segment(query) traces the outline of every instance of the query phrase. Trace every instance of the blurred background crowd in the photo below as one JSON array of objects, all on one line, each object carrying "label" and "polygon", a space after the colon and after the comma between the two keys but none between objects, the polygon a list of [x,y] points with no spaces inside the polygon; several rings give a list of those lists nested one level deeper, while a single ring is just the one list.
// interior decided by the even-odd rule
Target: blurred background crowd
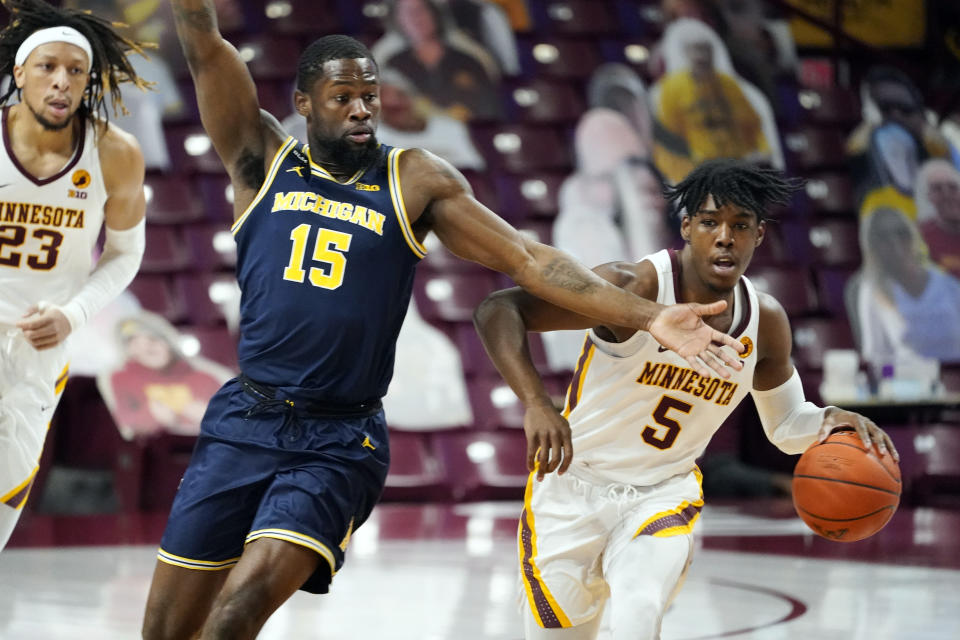
[{"label": "blurred background crowd", "polygon": [[[300,50],[319,35],[344,31],[368,43],[381,69],[382,143],[433,150],[465,173],[479,200],[525,232],[568,251],[588,265],[634,259],[679,242],[679,219],[660,194],[705,158],[741,157],[805,179],[805,188],[773,221],[747,275],[784,304],[794,329],[794,357],[810,399],[865,410],[892,433],[903,456],[908,500],[960,503],[960,426],[956,412],[960,373],[960,4],[945,0],[216,0],[221,29],[248,63],[263,106],[306,142],[305,120],[292,111],[293,74]],[[229,182],[199,122],[192,83],[177,42],[168,3],[160,0],[64,0],[126,24],[132,36],[158,45],[148,58],[133,57],[140,75],[157,83],[151,93],[123,92],[129,115],[110,116],[139,139],[147,160],[147,251],[140,274],[125,294],[73,340],[72,375],[51,432],[32,508],[44,510],[167,509],[187,458],[207,399],[236,369],[237,296]],[[455,258],[433,241],[417,276],[415,295],[400,339],[394,382],[385,403],[393,437],[393,467],[385,498],[399,500],[518,498],[524,481],[522,408],[489,363],[469,321],[474,307],[489,291],[511,285],[503,277]],[[749,402],[719,432],[703,460],[707,496],[784,494],[793,461],[767,445]],[[561,402],[583,335],[559,333],[533,337],[533,352],[548,384]]]}]

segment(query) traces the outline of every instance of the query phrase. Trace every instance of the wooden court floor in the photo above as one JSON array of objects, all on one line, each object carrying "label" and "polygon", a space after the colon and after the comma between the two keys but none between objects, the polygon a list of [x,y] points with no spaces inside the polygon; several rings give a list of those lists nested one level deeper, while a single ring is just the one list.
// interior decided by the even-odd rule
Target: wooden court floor
[{"label": "wooden court floor", "polygon": [[[960,511],[902,508],[884,531],[861,543],[838,544],[814,537],[783,502],[707,505],[700,524],[701,542],[686,585],[665,619],[662,640],[700,640],[723,638],[770,640],[960,640]],[[346,563],[326,597],[299,593],[276,613],[259,637],[266,639],[520,640],[515,537],[518,503],[483,503],[454,506],[381,505],[353,538]],[[0,556],[0,640],[115,640],[137,638],[164,515],[157,516],[56,518],[29,515],[9,546]]]}]

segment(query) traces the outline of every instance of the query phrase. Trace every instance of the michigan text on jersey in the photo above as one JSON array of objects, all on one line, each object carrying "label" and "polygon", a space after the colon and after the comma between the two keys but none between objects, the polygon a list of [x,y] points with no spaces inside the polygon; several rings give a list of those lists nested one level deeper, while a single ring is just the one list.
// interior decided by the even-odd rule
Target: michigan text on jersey
[{"label": "michigan text on jersey", "polygon": [[271,212],[288,211],[296,211],[311,212],[316,214],[349,222],[366,228],[382,236],[385,216],[377,211],[355,204],[327,199],[313,192],[293,191],[276,193]]},{"label": "michigan text on jersey", "polygon": [[73,228],[84,228],[84,210],[75,209],[39,204],[7,202],[0,201],[0,222],[4,222]]},{"label": "michigan text on jersey", "polygon": [[688,393],[723,406],[731,402],[739,384],[713,377],[703,377],[691,369],[664,363],[657,363],[646,361],[642,374],[637,379],[637,383]]}]

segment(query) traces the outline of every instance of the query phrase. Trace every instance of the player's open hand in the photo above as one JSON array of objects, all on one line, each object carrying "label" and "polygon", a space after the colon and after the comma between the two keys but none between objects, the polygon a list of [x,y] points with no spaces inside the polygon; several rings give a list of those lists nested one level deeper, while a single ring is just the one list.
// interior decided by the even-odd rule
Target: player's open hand
[{"label": "player's open hand", "polygon": [[881,456],[886,455],[888,451],[898,463],[900,459],[899,455],[890,437],[872,421],[860,414],[831,407],[827,412],[818,435],[818,441],[823,442],[830,434],[839,429],[846,428],[854,428],[866,448],[875,447]]},{"label": "player's open hand", "polygon": [[720,348],[724,345],[732,347],[736,353],[742,353],[745,348],[743,344],[731,337],[712,328],[703,321],[702,317],[718,314],[726,308],[726,302],[721,300],[707,305],[694,303],[678,304],[667,306],[658,314],[650,326],[649,332],[662,346],[675,352],[685,359],[698,374],[705,377],[711,377],[715,374],[727,379],[731,375],[729,369],[740,370],[744,364],[728,351]]},{"label": "player's open hand", "polygon": [[541,482],[545,474],[557,470],[558,474],[563,474],[572,462],[573,452],[570,426],[568,422],[550,402],[540,404],[532,405],[527,408],[524,419],[524,429],[527,441],[527,466],[530,471],[537,470],[537,480]]},{"label": "player's open hand", "polygon": [[37,306],[32,306],[17,324],[27,341],[38,351],[52,348],[63,342],[72,330],[69,320],[59,309],[53,306],[49,306],[42,309]]}]

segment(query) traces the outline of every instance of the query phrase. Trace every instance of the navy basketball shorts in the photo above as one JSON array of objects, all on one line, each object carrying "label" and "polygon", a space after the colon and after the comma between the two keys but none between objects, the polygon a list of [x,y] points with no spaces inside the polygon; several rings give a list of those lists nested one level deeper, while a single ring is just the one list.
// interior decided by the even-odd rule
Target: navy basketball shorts
[{"label": "navy basketball shorts", "polygon": [[247,392],[238,378],[227,382],[210,401],[192,458],[178,490],[158,554],[159,561],[189,569],[211,571],[229,569],[237,563],[246,544],[262,538],[279,539],[311,549],[321,556],[319,567],[300,589],[313,593],[326,593],[333,576],[341,567],[351,534],[366,520],[382,493],[389,465],[388,433],[382,409],[367,417],[336,418],[311,416],[282,400],[262,401]]}]

